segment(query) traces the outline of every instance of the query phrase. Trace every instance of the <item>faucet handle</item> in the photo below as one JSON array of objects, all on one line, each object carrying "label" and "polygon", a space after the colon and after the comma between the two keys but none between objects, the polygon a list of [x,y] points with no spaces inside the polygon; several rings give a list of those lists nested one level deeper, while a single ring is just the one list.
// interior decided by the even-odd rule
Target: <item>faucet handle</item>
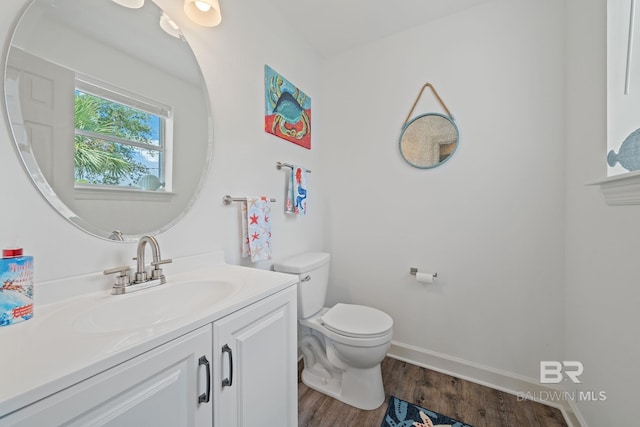
[{"label": "faucet handle", "polygon": [[151,278],[153,279],[157,279],[161,280],[161,282],[163,285],[166,281],[163,271],[160,265],[170,263],[172,262],[172,259],[167,259],[163,260],[160,260],[151,262],[151,264],[154,268],[151,271]]},{"label": "faucet handle", "polygon": [[130,275],[129,277],[130,266],[121,266],[110,269],[104,271],[103,274],[106,275],[118,273],[120,274],[116,278],[115,285],[114,283],[114,288],[121,288],[130,285]]},{"label": "faucet handle", "polygon": [[172,259],[163,259],[165,260],[160,260],[149,263],[157,269],[159,265],[164,264],[172,263]]}]

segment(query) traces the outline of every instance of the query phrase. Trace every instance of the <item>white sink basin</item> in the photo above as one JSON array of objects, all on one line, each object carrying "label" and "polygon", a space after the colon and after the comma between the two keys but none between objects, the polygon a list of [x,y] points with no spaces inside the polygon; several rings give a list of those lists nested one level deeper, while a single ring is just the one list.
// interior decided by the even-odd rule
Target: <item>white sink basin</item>
[{"label": "white sink basin", "polygon": [[110,296],[108,300],[97,305],[90,310],[77,316],[74,322],[74,328],[78,331],[88,333],[104,333],[149,328],[193,314],[222,301],[240,288],[240,282],[209,280],[201,280],[162,285],[128,294]]}]

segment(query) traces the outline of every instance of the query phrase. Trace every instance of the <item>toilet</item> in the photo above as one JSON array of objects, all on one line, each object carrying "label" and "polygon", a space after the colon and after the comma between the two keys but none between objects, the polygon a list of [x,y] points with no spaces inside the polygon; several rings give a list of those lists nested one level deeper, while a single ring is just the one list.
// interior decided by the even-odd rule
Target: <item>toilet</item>
[{"label": "toilet", "polygon": [[380,364],[389,349],[392,336],[393,319],[387,314],[377,309],[361,305],[339,303],[330,308],[324,307],[328,282],[330,257],[328,253],[315,252],[300,254],[279,262],[273,266],[276,271],[298,275],[298,317],[301,328],[300,348],[304,362],[302,382],[309,387],[359,409],[370,410],[378,408],[385,400]]}]

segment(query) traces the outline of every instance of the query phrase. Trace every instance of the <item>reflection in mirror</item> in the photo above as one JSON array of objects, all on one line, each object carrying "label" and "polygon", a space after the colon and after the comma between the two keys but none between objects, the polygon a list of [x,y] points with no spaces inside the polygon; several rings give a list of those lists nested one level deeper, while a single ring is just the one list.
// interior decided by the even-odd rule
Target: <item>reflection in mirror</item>
[{"label": "reflection in mirror", "polygon": [[614,176],[640,170],[640,120],[638,113],[640,106],[640,63],[638,59],[637,50],[640,46],[640,32],[634,24],[636,15],[635,0],[607,0],[607,148],[606,159],[608,164],[607,171],[607,176]]},{"label": "reflection in mirror", "polygon": [[458,130],[453,120],[446,116],[434,113],[430,113],[416,117],[407,123],[403,128],[400,138],[400,151],[404,159],[413,166],[419,168],[432,168],[437,166],[448,160],[455,151],[458,143]]},{"label": "reflection in mirror", "polygon": [[116,240],[136,239],[141,235],[162,232],[176,223],[193,203],[209,164],[212,141],[209,101],[201,73],[192,51],[178,30],[170,34],[160,24],[170,18],[154,3],[148,0],[140,9],[125,8],[112,1],[98,0],[34,0],[19,19],[8,50],[5,78],[5,97],[8,115],[18,152],[28,172],[39,190],[58,212],[85,231],[102,238]]}]

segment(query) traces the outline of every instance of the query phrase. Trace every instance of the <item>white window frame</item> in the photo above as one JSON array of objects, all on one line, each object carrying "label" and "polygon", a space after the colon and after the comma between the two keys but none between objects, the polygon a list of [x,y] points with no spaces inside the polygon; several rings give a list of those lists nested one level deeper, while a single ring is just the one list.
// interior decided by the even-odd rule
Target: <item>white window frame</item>
[{"label": "white window frame", "polygon": [[[160,146],[150,148],[161,153],[160,172],[160,178],[164,183],[163,191],[170,194],[172,190],[173,164],[173,114],[169,106],[124,89],[117,87],[90,77],[77,74],[75,80],[75,89],[105,99],[160,117],[161,121],[159,129],[160,139]],[[75,183],[75,189],[83,191],[86,195],[75,198],[94,198],[95,194],[93,190],[100,192],[110,190],[119,192],[123,190],[139,192],[147,192],[147,190],[129,188],[121,186],[97,184],[83,184]],[[149,145],[109,135],[79,130],[74,128],[74,134],[90,137],[142,148],[149,149]]]}]

